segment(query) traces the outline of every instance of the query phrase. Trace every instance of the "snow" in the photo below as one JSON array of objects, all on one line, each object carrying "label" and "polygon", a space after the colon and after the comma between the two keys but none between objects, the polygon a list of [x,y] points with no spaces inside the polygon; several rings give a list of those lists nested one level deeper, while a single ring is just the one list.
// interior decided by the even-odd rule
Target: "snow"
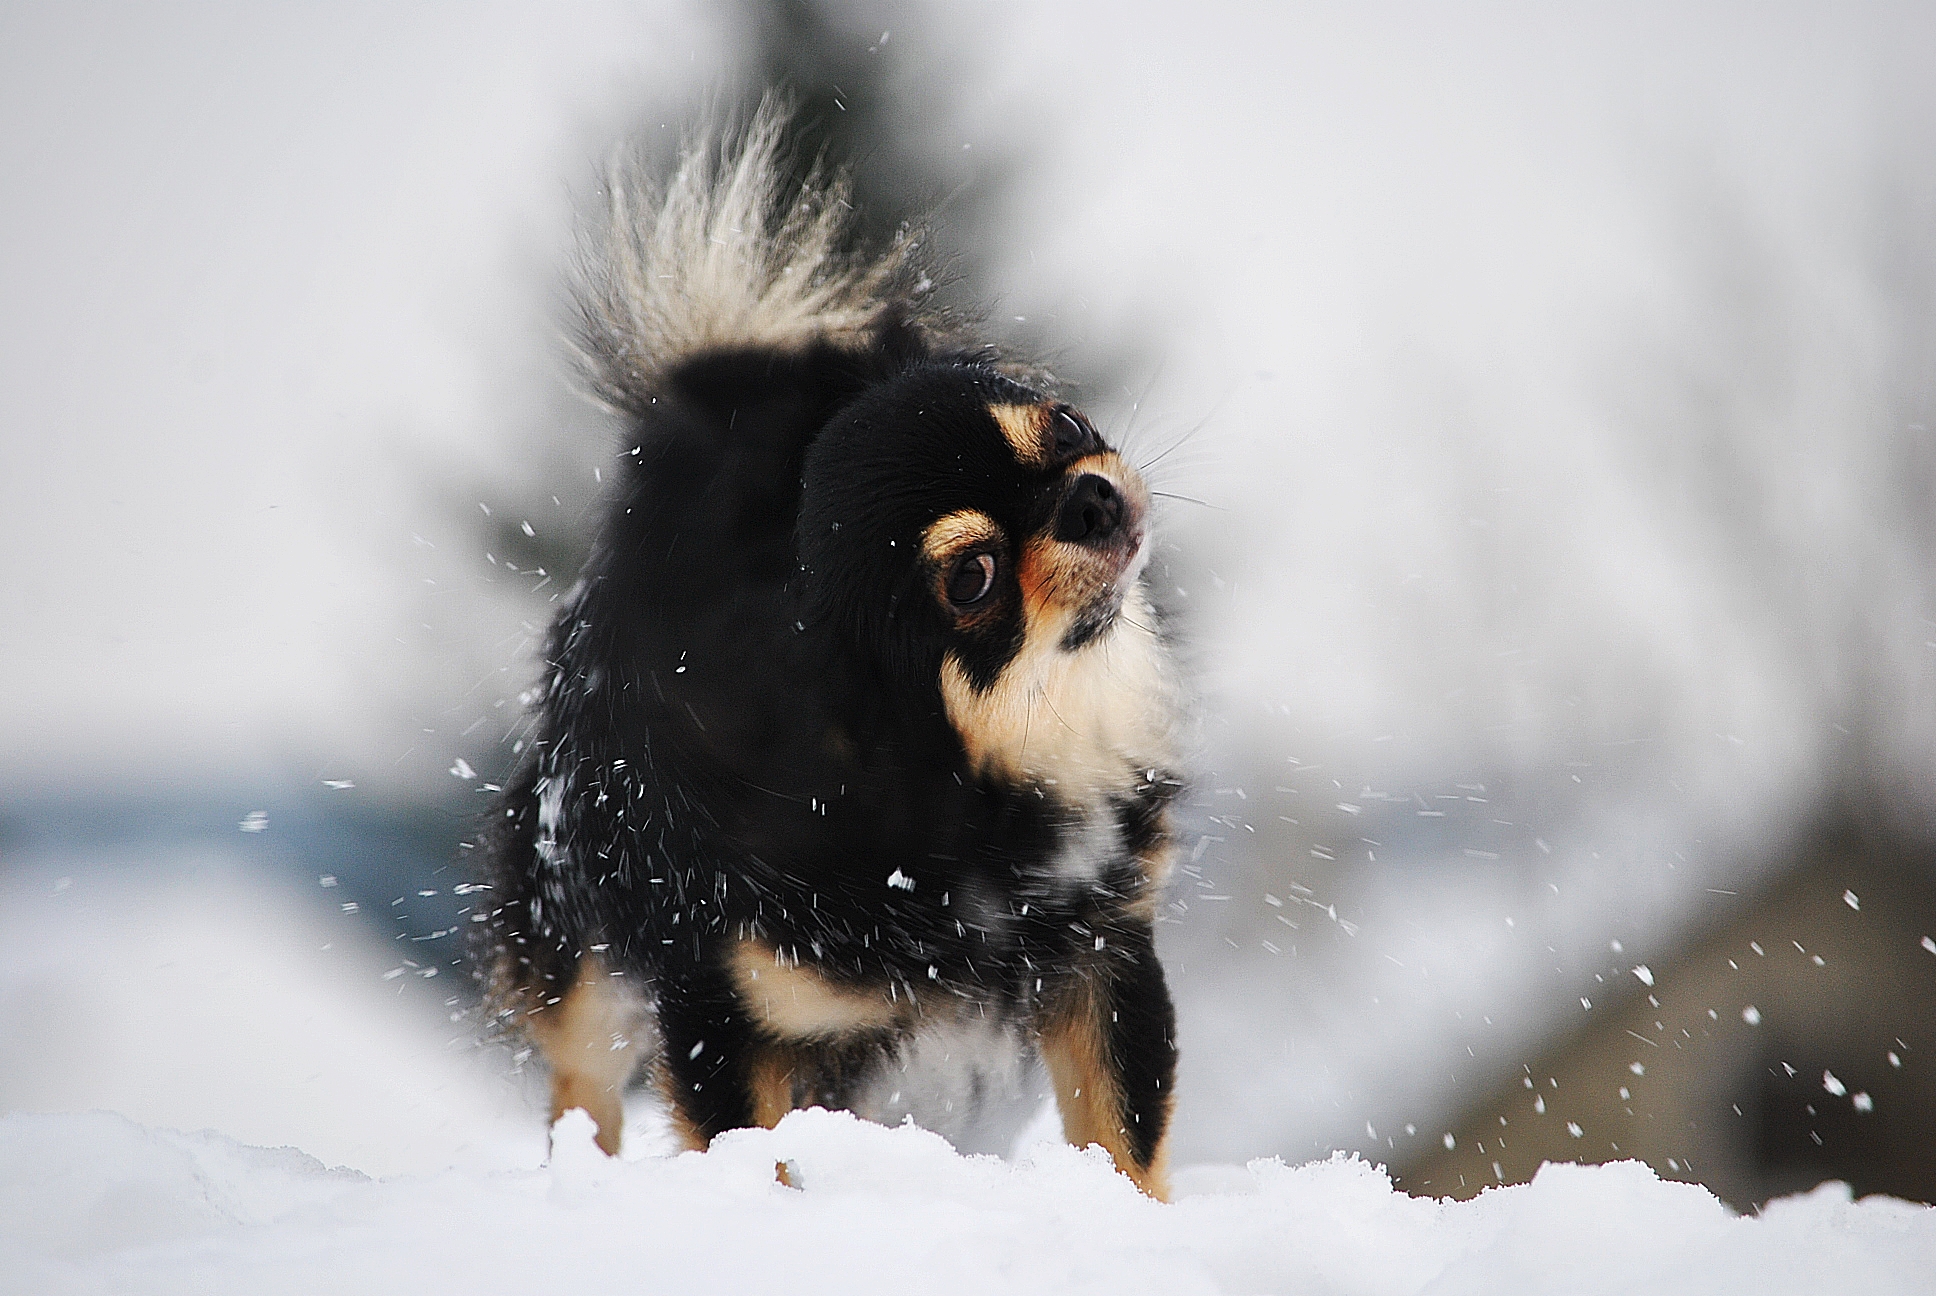
[{"label": "snow", "polygon": [[[492,1167],[542,1156],[541,1130],[523,1081],[507,1078],[502,1057],[484,1056],[444,1002],[458,989],[445,978],[381,979],[402,959],[324,897],[341,894],[319,885],[310,896],[271,885],[223,859],[177,858],[45,862],[15,857],[0,876],[0,1112],[80,1112],[103,1107],[157,1127],[214,1128],[243,1143],[296,1145],[326,1161],[381,1175],[456,1165]],[[429,966],[420,944],[406,956]]]},{"label": "snow", "polygon": [[[1639,1164],[1547,1168],[1529,1185],[1492,1190],[1465,1204],[1398,1195],[1380,1169],[1348,1156],[1294,1167],[1272,1160],[1183,1172],[1175,1204],[1144,1200],[1099,1152],[1042,1143],[1018,1161],[958,1156],[939,1136],[814,1109],[789,1116],[776,1129],[732,1132],[706,1152],[614,1162],[597,1154],[583,1113],[567,1113],[549,1166],[371,1178],[287,1148],[254,1148],[219,1134],[152,1129],[109,1113],[0,1118],[0,1275],[10,1291],[135,1293],[509,1291],[606,1289],[831,1292],[1102,1292],[1519,1293],[1923,1292],[1936,1263],[1936,1211],[1881,1198],[1853,1202],[1838,1185],[1773,1204],[1760,1218],[1736,1218],[1698,1186],[1660,1181]],[[775,1182],[783,1162],[793,1187]]]},{"label": "snow", "polygon": [[1060,1145],[1045,1111],[1011,1160],[959,1155],[937,1136],[818,1110],[793,1114],[774,1130],[729,1133],[704,1154],[669,1155],[663,1124],[636,1103],[620,1160],[598,1154],[583,1113],[566,1113],[547,1161],[538,1084],[447,1016],[439,979],[383,978],[398,959],[325,897],[275,888],[221,858],[94,861],[13,860],[0,889],[0,1187],[0,1294],[137,1293],[698,1290],[1063,1292],[1536,1293],[1919,1293],[1936,1267],[1936,1210],[1826,1187],[1738,1219],[1701,1187],[1658,1179],[1643,1165],[1549,1166],[1531,1183],[1448,1203],[1397,1194],[1380,1168],[1357,1158],[1181,1167],[1173,1205],[1143,1199],[1100,1153]]}]

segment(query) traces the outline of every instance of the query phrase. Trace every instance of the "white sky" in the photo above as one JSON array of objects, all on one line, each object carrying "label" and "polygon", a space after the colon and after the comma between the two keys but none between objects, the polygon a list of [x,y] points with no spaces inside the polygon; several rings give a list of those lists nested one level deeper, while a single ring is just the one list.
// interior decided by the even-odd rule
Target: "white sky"
[{"label": "white sky", "polygon": [[183,775],[258,776],[257,762],[373,761],[397,748],[399,701],[422,666],[394,647],[412,608],[402,562],[412,535],[436,516],[421,487],[441,456],[461,471],[504,431],[500,406],[547,380],[547,283],[571,237],[567,187],[590,175],[615,104],[664,84],[666,67],[714,60],[716,38],[665,5],[580,4],[567,6],[11,7],[0,21],[0,173],[7,232],[0,249],[0,515],[8,518],[10,579],[0,586],[0,653],[11,683],[0,706],[0,779],[154,784]]}]

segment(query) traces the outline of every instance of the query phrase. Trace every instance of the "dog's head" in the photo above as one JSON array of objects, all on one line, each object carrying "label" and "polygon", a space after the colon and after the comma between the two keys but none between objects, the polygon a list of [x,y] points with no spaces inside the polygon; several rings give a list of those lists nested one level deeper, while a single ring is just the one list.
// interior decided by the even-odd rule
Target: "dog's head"
[{"label": "dog's head", "polygon": [[1149,493],[1139,473],[1107,444],[1081,412],[979,366],[930,364],[872,389],[821,432],[805,461],[799,540],[808,604],[874,664],[889,687],[939,694],[972,765],[981,773],[1092,783],[1131,764],[1161,763],[1170,699],[1166,664],[1140,580],[1149,552]]}]

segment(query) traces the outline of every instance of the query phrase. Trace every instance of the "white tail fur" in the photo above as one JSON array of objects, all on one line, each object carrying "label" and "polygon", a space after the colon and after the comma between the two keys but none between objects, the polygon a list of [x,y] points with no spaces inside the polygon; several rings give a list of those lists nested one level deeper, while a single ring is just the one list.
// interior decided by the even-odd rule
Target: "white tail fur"
[{"label": "white tail fur", "polygon": [[579,285],[579,353],[596,396],[617,409],[639,413],[654,400],[667,369],[701,351],[745,345],[798,346],[817,338],[853,337],[871,328],[892,308],[909,320],[926,319],[923,301],[931,286],[912,259],[920,240],[907,234],[876,256],[851,253],[847,180],[816,166],[798,193],[789,193],[787,133],[790,111],[785,101],[770,95],[746,124],[707,127],[691,137],[664,187],[634,159],[617,160],[608,170],[606,219],[585,257]]}]

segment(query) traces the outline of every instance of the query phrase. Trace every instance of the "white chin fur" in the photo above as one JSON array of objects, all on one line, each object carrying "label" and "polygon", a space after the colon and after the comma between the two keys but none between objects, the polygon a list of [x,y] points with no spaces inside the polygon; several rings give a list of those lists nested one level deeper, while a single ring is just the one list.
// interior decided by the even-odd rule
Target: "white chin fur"
[{"label": "white chin fur", "polygon": [[1127,585],[1121,610],[1106,630],[1076,652],[1061,647],[1064,626],[1032,627],[1021,649],[988,690],[976,691],[953,658],[944,662],[941,684],[949,715],[977,772],[1052,788],[1061,800],[1087,805],[1134,782],[1142,768],[1169,766],[1177,711],[1177,691],[1172,663],[1159,636],[1140,580]]}]

